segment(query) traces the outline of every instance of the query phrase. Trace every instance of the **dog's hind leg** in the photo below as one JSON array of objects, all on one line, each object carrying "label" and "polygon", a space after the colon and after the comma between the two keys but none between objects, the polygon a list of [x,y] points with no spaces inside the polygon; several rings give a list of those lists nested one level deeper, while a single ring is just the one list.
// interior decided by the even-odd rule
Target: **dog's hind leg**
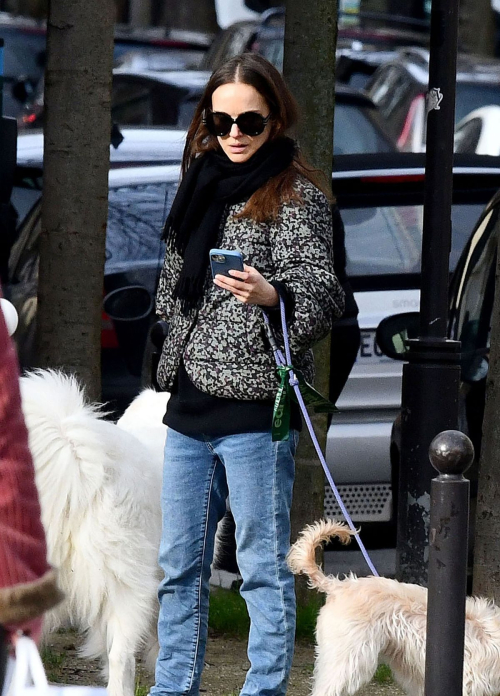
[{"label": "dog's hind leg", "polygon": [[356,654],[348,654],[342,650],[342,658],[338,651],[330,651],[323,646],[317,652],[317,657],[314,670],[313,688],[311,696],[352,696],[371,681],[378,667],[377,655],[370,650]]},{"label": "dog's hind leg", "polygon": [[359,618],[345,613],[342,617],[340,606],[337,612],[333,613],[327,603],[320,612],[317,625],[317,643],[312,696],[351,696],[370,681],[377,670],[382,643],[382,636]]},{"label": "dog's hind leg", "polygon": [[108,650],[109,678],[107,687],[109,696],[134,696],[135,690],[135,664],[136,666],[135,654],[139,647],[139,642],[136,636],[127,634],[124,630],[124,628],[115,618],[111,618],[107,626]]}]

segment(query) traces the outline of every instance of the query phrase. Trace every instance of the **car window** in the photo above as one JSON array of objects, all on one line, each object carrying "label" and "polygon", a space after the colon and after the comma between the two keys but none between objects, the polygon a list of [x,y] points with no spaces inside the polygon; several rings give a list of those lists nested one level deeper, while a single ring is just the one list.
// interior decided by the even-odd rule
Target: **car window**
[{"label": "car window", "polygon": [[190,100],[185,105],[188,91],[171,85],[159,84],[152,89],[152,121],[153,125],[163,125],[186,130],[189,126],[197,104],[199,100],[199,96]]},{"label": "car window", "polygon": [[454,151],[457,153],[475,153],[480,139],[482,127],[482,122],[480,118],[473,118],[455,132],[454,141]]},{"label": "car window", "polygon": [[377,105],[382,116],[386,121],[394,138],[399,138],[404,125],[409,106],[415,94],[411,79],[406,71],[401,70],[397,65],[385,66],[377,72],[368,91],[373,101]]},{"label": "car window", "polygon": [[472,382],[481,380],[486,376],[490,341],[491,318],[493,306],[498,238],[500,233],[500,209],[496,208],[489,212],[476,229],[464,253],[455,278],[451,319],[451,336],[462,342],[462,378],[466,381]]},{"label": "car window", "polygon": [[491,105],[500,105],[500,85],[495,85],[483,84],[479,81],[474,83],[457,82],[456,89],[455,122],[456,123],[473,111],[481,107]]},{"label": "car window", "polygon": [[284,46],[284,42],[282,37],[268,37],[258,36],[251,48],[251,50],[260,54],[272,63],[278,70],[283,71]]},{"label": "car window", "polygon": [[45,46],[46,42],[44,33],[39,34],[3,26],[0,31],[1,35],[5,42],[4,53],[4,75],[10,77],[18,78],[25,76],[36,80],[42,73],[45,61]]},{"label": "car window", "polygon": [[109,201],[108,226],[106,241],[106,272],[114,272],[125,269],[133,262],[150,262],[161,263],[165,249],[164,243],[160,240],[163,223],[175,195],[176,184],[163,182],[151,184],[127,186],[109,189]]},{"label": "car window", "polygon": [[[346,231],[347,274],[352,277],[368,277],[373,279],[373,289],[378,288],[377,276],[416,274],[420,273],[423,218],[423,205],[405,205],[403,206],[385,206],[361,208],[349,208],[341,211]],[[470,236],[470,232],[482,210],[483,203],[459,205],[455,204],[452,209],[452,247],[450,255],[450,270],[454,270],[463,249]]]},{"label": "car window", "polygon": [[[164,243],[160,240],[163,223],[173,201],[177,184],[172,182],[161,182],[152,184],[124,186],[109,189],[108,223],[106,241],[106,272],[114,272],[128,268],[131,262],[143,262],[160,264],[164,254]],[[38,255],[38,246],[41,227],[40,215],[41,207],[39,202],[22,222],[17,239],[11,251],[11,273],[14,277],[22,272],[28,260]]]},{"label": "car window", "polygon": [[123,125],[152,125],[153,118],[152,107],[151,86],[147,83],[123,79],[115,79],[113,82],[112,103],[111,108],[113,121]]},{"label": "car window", "polygon": [[352,105],[338,103],[335,109],[334,132],[334,154],[351,154],[385,152],[394,150],[387,141],[380,133],[369,117],[369,110]]},{"label": "car window", "polygon": [[131,79],[118,76],[113,79],[112,108],[112,117],[115,122],[121,125],[140,125],[163,126],[184,130],[189,126],[201,93],[191,96],[189,90],[172,85]]}]

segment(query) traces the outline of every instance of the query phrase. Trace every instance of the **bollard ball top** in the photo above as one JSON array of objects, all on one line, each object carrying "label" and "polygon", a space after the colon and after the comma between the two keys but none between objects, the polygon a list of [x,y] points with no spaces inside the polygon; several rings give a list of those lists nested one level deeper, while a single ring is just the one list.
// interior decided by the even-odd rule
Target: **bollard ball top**
[{"label": "bollard ball top", "polygon": [[472,442],[464,433],[454,430],[449,430],[439,433],[433,440],[429,448],[429,457],[432,465],[440,474],[449,475],[461,475],[467,470],[474,460],[474,448]]}]

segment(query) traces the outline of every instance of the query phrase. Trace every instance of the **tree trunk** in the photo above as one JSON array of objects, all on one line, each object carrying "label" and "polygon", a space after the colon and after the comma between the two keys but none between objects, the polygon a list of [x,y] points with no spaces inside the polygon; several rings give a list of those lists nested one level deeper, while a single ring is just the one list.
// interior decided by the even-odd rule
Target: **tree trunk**
[{"label": "tree trunk", "polygon": [[210,34],[216,34],[219,28],[217,22],[217,18],[214,0],[154,0],[155,5],[154,14],[154,23],[165,26],[169,29],[179,29],[200,32]]},{"label": "tree trunk", "polygon": [[492,598],[496,603],[500,603],[500,429],[497,416],[500,412],[500,254],[497,261],[494,304],[491,325],[490,358],[486,389],[486,398],[480,461],[475,530],[473,582],[473,594]]},{"label": "tree trunk", "polygon": [[[337,35],[337,5],[329,0],[320,0],[305,5],[301,0],[288,0],[285,25],[284,76],[298,103],[300,111],[299,138],[300,145],[311,163],[323,172],[329,187],[331,183],[333,159],[333,132],[335,85],[335,54]],[[292,541],[305,526],[324,516],[324,492],[325,478],[313,444],[306,430],[302,435],[296,459],[296,477],[294,501],[292,511]],[[315,387],[324,395],[328,395],[330,364],[330,340],[328,337],[314,348],[316,371]],[[321,447],[325,451],[327,427],[327,418],[323,415],[312,415],[313,424]],[[297,595],[299,604],[309,604],[310,596],[304,581],[297,582]]]},{"label": "tree trunk", "polygon": [[108,183],[110,128],[110,104],[115,6],[113,0],[50,0],[47,36],[47,64],[45,81],[44,184],[42,204],[42,232],[40,242],[40,272],[39,276],[37,334],[38,363],[45,367],[57,367],[78,375],[86,387],[91,398],[100,398],[100,342],[106,226],[108,205]]},{"label": "tree trunk", "polygon": [[491,6],[491,0],[460,0],[459,33],[459,49],[468,52],[488,56],[494,56],[494,23],[493,12]]}]

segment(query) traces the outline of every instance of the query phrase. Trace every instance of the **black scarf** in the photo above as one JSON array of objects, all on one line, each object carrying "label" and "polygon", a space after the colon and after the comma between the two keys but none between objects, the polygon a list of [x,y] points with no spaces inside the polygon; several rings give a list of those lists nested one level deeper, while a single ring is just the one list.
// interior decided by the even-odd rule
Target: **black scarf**
[{"label": "black scarf", "polygon": [[178,251],[183,258],[183,264],[180,276],[174,291],[174,298],[180,299],[182,312],[186,314],[193,308],[198,307],[202,296],[209,263],[209,250],[216,246],[225,206],[246,200],[272,177],[280,173],[292,163],[296,148],[294,141],[286,137],[264,143],[248,161],[234,164],[222,151],[211,151],[195,159],[182,179],[164,228],[164,239]]}]

